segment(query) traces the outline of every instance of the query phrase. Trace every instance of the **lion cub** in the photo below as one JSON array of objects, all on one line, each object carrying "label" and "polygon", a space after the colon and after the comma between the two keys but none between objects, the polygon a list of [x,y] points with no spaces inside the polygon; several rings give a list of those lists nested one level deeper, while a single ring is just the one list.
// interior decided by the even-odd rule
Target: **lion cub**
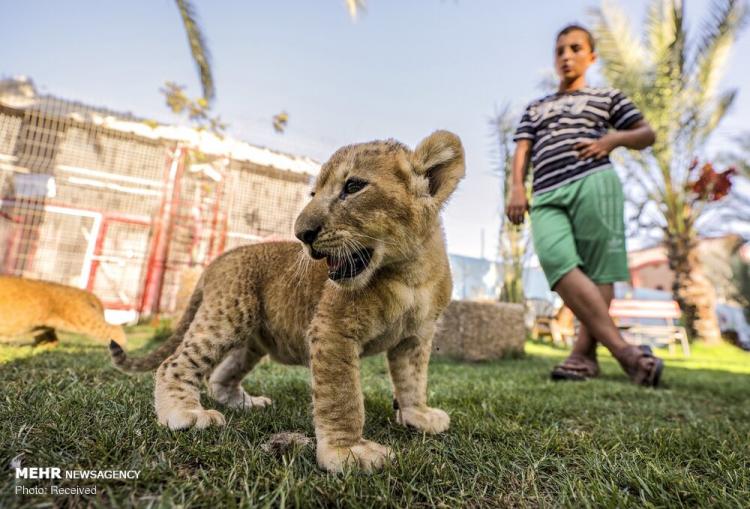
[{"label": "lion cub", "polygon": [[33,334],[37,343],[57,341],[56,329],[87,335],[102,341],[115,340],[123,344],[127,341],[122,327],[109,324],[104,320],[103,307],[99,299],[93,294],[85,290],[61,284],[12,276],[0,276],[0,337],[12,337],[27,334]]},{"label": "lion cub", "polygon": [[232,408],[264,407],[272,402],[266,397],[248,395],[241,386],[241,381],[265,353],[281,363],[308,365],[312,372],[313,411],[319,466],[329,471],[340,471],[348,464],[367,470],[380,468],[391,455],[389,448],[363,438],[364,408],[359,365],[362,356],[386,352],[400,423],[434,434],[447,430],[450,419],[444,411],[426,406],[427,370],[436,320],[449,302],[452,286],[439,211],[464,175],[464,152],[458,136],[439,130],[421,142],[414,151],[391,139],[341,147],[320,170],[311,199],[296,220],[295,233],[302,243],[278,242],[241,247],[223,254],[206,269],[173,336],[155,352],[144,359],[128,359],[117,343],[111,345],[114,364],[124,370],[152,370],[166,357],[156,371],[155,406],[158,422],[173,429],[225,424],[222,413],[202,408],[198,394],[204,377],[210,374],[207,383],[210,397]]}]

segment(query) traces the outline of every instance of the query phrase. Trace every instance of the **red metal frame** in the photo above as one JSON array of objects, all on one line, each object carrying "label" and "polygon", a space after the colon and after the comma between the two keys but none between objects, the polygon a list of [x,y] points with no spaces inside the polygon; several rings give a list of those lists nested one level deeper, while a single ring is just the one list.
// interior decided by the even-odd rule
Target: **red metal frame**
[{"label": "red metal frame", "polygon": [[[165,189],[169,189],[171,195],[164,194],[154,225],[154,233],[148,259],[147,272],[143,287],[142,298],[138,309],[138,313],[158,314],[167,262],[174,221],[180,192],[179,184],[185,168],[186,150],[178,145],[167,159],[164,179]],[[172,176],[172,165],[177,158],[177,167],[173,178]]]},{"label": "red metal frame", "polygon": [[3,272],[6,273],[12,273],[15,265],[16,256],[16,252],[15,248],[18,243],[23,230],[21,225],[18,224],[23,220],[19,217],[15,217],[6,213],[2,213],[3,217],[16,224],[12,227],[12,233],[10,236],[10,240],[6,249],[7,256],[4,261]]},{"label": "red metal frame", "polygon": [[[152,217],[125,213],[111,213],[91,207],[79,207],[53,200],[31,201],[24,199],[4,199],[1,203],[11,205],[20,204],[29,210],[29,216],[13,217],[9,213],[2,212],[4,218],[12,221],[6,248],[9,255],[4,261],[4,272],[11,272],[18,261],[16,249],[23,235],[26,221],[35,221],[34,209],[44,210],[50,206],[98,214],[101,219],[101,224],[95,239],[87,280],[82,282],[87,290],[93,291],[96,285],[97,277],[101,277],[102,257],[104,253],[107,236],[112,233],[112,221],[150,227],[150,236],[146,253],[142,262],[141,281],[133,304],[107,301],[104,306],[109,309],[134,310],[140,314],[155,315],[159,313],[167,272],[180,266],[170,262],[170,250],[179,225],[194,222],[198,219],[182,210],[185,204],[180,201],[183,193],[182,187],[187,167],[189,148],[178,144],[167,150],[164,162],[163,193],[156,212]],[[206,193],[202,187],[198,193],[198,205],[201,209],[200,232],[194,232],[197,243],[207,242],[205,256],[190,260],[206,266],[226,248],[229,217],[221,205],[228,189],[227,174],[224,167],[221,171],[222,178]],[[214,202],[207,199],[212,193]],[[208,232],[202,227],[209,226]]]},{"label": "red metal frame", "polygon": [[[138,311],[140,315],[147,309],[151,308],[154,297],[153,294],[153,280],[155,269],[155,264],[157,253],[157,249],[161,240],[162,223],[167,201],[166,193],[164,194],[160,204],[159,213],[154,217],[152,231],[151,239],[149,244],[147,260],[147,268],[142,287],[141,296],[139,300]],[[165,166],[163,182],[165,190],[169,183],[169,178],[171,167],[175,157],[178,155],[178,148],[174,147],[169,153],[165,161]]]},{"label": "red metal frame", "polygon": [[[217,187],[215,198],[215,202],[210,232],[210,238],[208,252],[208,263],[222,252],[222,248],[225,242],[225,238],[220,238],[218,242],[216,242],[217,231],[217,227],[221,213],[220,209],[226,175],[222,172],[222,178]],[[222,233],[222,237],[226,237],[226,229]],[[214,252],[215,244],[217,244],[218,249]]]},{"label": "red metal frame", "polygon": [[95,242],[94,253],[93,251],[94,258],[92,261],[88,280],[86,284],[86,290],[92,291],[93,289],[97,271],[100,263],[96,257],[101,255],[103,245],[107,230],[108,230],[108,222],[102,218],[102,222]]},{"label": "red metal frame", "polygon": [[[93,291],[95,283],[97,271],[101,262],[96,258],[101,256],[108,229],[111,222],[140,225],[148,227],[150,222],[130,217],[124,217],[118,214],[107,214],[102,217],[102,223],[97,237],[93,255],[94,255],[86,288],[88,291]],[[108,302],[105,307],[113,309],[134,309],[138,306],[128,305],[118,303]]]}]

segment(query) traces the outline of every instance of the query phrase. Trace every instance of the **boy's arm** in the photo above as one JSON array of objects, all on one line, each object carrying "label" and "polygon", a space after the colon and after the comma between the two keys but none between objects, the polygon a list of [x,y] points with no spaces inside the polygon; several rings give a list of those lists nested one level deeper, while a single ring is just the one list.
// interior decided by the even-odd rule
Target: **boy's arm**
[{"label": "boy's arm", "polygon": [[511,187],[507,199],[506,214],[508,218],[512,223],[517,225],[523,223],[526,212],[528,208],[528,202],[524,183],[528,166],[532,144],[531,140],[525,139],[521,139],[517,141],[512,164],[512,174]]},{"label": "boy's arm", "polygon": [[574,146],[579,152],[579,158],[584,159],[592,157],[596,159],[606,157],[611,151],[620,146],[632,149],[641,150],[653,144],[655,140],[655,134],[649,123],[642,119],[636,122],[631,126],[623,130],[613,131],[598,139],[583,140]]}]

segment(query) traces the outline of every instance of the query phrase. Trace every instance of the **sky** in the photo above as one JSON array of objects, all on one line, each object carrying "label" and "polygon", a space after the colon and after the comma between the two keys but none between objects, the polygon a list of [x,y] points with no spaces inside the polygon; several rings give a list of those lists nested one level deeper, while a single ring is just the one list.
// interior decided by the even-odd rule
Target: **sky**
[{"label": "sky", "polygon": [[[559,28],[571,22],[589,22],[589,9],[600,3],[580,0],[519,2],[492,0],[368,0],[367,9],[355,22],[349,16],[342,0],[212,1],[193,0],[211,51],[217,95],[213,110],[229,124],[228,133],[247,142],[325,161],[340,145],[393,137],[413,147],[435,129],[448,129],[461,136],[466,152],[467,175],[443,213],[449,251],[456,255],[496,257],[501,199],[490,117],[506,103],[519,110],[544,92],[539,83],[552,68],[554,37]],[[30,76],[41,92],[171,123],[179,121],[169,113],[159,89],[167,80],[186,85],[189,96],[198,96],[201,88],[174,0],[81,1],[0,1],[0,77]],[[723,84],[741,89],[734,107],[717,132],[711,146],[720,147],[732,136],[750,129],[750,65],[741,65],[742,55],[750,55],[750,30],[745,30],[734,48]],[[711,0],[685,0],[689,27],[696,29],[712,4]],[[635,27],[641,27],[649,0],[619,1]],[[282,110],[289,112],[289,127],[283,135],[273,132],[271,118]],[[597,84],[597,70],[593,68],[592,83]]]}]

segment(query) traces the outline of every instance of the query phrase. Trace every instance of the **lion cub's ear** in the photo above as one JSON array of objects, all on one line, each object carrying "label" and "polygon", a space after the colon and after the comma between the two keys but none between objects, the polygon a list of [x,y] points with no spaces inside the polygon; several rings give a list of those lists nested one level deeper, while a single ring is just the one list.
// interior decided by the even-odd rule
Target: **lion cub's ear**
[{"label": "lion cub's ear", "polygon": [[438,204],[443,204],[456,188],[458,183],[465,173],[464,151],[459,137],[449,131],[436,131],[419,143],[413,154],[413,166],[416,173],[427,177],[429,182],[429,191]]}]

